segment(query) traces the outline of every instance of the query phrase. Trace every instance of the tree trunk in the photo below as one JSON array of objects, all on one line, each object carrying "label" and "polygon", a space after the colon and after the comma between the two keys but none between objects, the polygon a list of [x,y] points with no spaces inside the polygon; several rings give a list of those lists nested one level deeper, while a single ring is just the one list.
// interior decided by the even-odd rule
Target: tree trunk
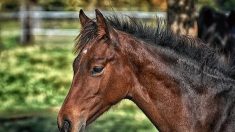
[{"label": "tree trunk", "polygon": [[167,17],[168,25],[173,31],[174,32],[178,34],[188,35],[195,36],[197,35],[197,26],[196,15],[195,0],[168,0],[168,6]]}]

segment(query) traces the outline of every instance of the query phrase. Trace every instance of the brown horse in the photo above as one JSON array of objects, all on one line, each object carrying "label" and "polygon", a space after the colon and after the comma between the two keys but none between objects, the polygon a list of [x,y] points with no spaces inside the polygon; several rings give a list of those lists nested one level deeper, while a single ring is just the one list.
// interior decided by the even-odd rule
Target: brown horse
[{"label": "brown horse", "polygon": [[80,132],[85,130],[85,127],[96,119],[109,108],[123,99],[129,99],[137,105],[160,131],[199,132],[235,131],[235,81],[229,77],[233,68],[220,64],[219,56],[214,50],[209,48],[199,40],[191,39],[185,36],[178,36],[172,33],[160,25],[153,29],[136,20],[129,18],[122,18],[114,16],[110,17],[104,17],[100,11],[96,10],[96,20],[89,19],[81,9],[79,17],[82,27],[76,47],[78,55],[73,63],[74,75],[70,90],[58,115],[58,124],[60,131]]}]

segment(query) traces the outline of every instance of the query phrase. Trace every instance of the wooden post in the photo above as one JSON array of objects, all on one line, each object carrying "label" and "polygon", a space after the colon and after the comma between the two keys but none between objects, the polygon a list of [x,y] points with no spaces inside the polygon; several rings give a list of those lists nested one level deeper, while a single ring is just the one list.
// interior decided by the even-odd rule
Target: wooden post
[{"label": "wooden post", "polygon": [[[0,23],[0,52],[3,47],[4,49],[2,38],[2,23]],[[0,17],[0,19],[1,19],[1,18]]]},{"label": "wooden post", "polygon": [[[3,47],[3,43],[2,36],[2,23],[0,21],[0,51]],[[0,2],[0,14],[1,12],[1,8],[2,4]],[[2,19],[1,17],[0,20]]]},{"label": "wooden post", "polygon": [[32,4],[33,3],[29,0],[22,0],[20,10],[20,14],[21,30],[21,38],[20,40],[21,44],[31,44],[33,43],[32,26],[32,17],[30,11]]},{"label": "wooden post", "polygon": [[167,17],[168,25],[175,33],[180,34],[186,35],[197,36],[197,26],[196,15],[195,0],[168,0],[168,4]]}]

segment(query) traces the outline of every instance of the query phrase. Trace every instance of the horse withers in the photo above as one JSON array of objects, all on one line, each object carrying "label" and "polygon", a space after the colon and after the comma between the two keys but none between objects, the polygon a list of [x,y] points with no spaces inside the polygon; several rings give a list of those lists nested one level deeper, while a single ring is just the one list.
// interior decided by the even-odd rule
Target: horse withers
[{"label": "horse withers", "polygon": [[84,131],[87,125],[91,123],[111,107],[124,99],[128,99],[134,102],[145,114],[155,126],[158,130],[167,132],[172,131],[176,131],[183,132],[187,131],[194,132],[226,131],[227,132],[235,130],[235,82],[230,75],[235,72],[232,67],[220,62],[219,56],[215,50],[210,48],[199,40],[194,39],[184,36],[179,36],[174,34],[170,31],[159,24],[154,28],[144,25],[143,23],[131,18],[125,18],[114,16],[108,17],[104,17],[100,11],[96,9],[96,19],[89,19],[81,9],[79,17],[82,27],[82,29],[78,37],[75,49],[78,54],[73,63],[74,75],[70,90],[59,112],[58,119],[58,126],[60,131],[79,132]]}]

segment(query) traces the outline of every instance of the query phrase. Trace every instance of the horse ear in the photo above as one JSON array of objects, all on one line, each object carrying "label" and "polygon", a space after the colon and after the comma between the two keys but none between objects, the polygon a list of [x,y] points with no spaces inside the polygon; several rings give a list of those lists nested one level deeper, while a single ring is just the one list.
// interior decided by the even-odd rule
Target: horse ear
[{"label": "horse ear", "polygon": [[105,19],[101,12],[97,9],[95,10],[96,14],[97,25],[98,31],[98,36],[103,37],[105,34],[108,38],[109,36],[109,28],[108,24],[107,24]]},{"label": "horse ear", "polygon": [[92,20],[86,16],[83,10],[81,9],[79,13],[79,17],[80,21],[82,27],[84,27],[86,23],[93,21]]},{"label": "horse ear", "polygon": [[119,42],[117,38],[117,32],[109,25],[107,23],[105,18],[102,14],[97,8],[95,11],[96,12],[97,26],[97,33],[99,38],[101,38],[105,36],[107,38],[112,41],[112,43],[116,45],[116,47]]}]

